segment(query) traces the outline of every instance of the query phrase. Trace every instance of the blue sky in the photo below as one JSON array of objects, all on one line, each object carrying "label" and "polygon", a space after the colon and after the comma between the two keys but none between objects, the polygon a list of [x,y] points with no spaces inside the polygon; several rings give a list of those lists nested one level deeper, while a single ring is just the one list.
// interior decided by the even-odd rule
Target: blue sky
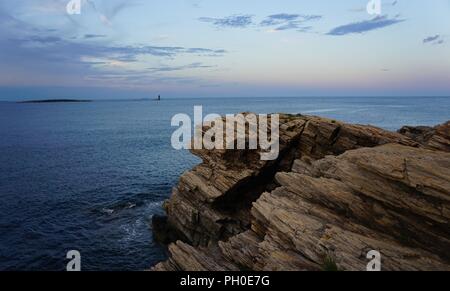
[{"label": "blue sky", "polygon": [[66,8],[67,0],[16,0],[0,2],[0,100],[9,100],[43,98],[135,98],[152,97],[158,94],[173,97],[300,96],[450,96],[450,0],[382,0],[382,15],[368,15],[366,10],[367,0],[332,1],[276,0],[82,0],[81,15],[67,15]]}]

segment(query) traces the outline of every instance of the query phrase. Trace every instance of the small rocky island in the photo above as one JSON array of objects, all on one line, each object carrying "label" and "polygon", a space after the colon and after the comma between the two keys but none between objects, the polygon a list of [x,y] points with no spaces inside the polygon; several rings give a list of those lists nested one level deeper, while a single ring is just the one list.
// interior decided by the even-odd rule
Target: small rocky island
[{"label": "small rocky island", "polygon": [[202,158],[203,163],[182,175],[170,198],[164,205],[167,217],[153,217],[153,230],[158,240],[169,245],[170,258],[152,268],[156,271],[186,270],[193,271],[253,270],[257,271],[324,270],[365,270],[368,263],[367,253],[374,249],[382,254],[382,270],[450,270],[450,122],[436,127],[404,127],[396,133],[387,131],[371,126],[353,125],[323,118],[299,115],[281,115],[280,120],[280,157],[275,161],[260,161],[258,151],[222,151],[192,150],[193,154]]},{"label": "small rocky island", "polygon": [[36,100],[22,101],[17,103],[28,104],[37,104],[54,103],[82,103],[93,102],[90,100],[86,100],[68,99],[47,99],[43,100]]}]

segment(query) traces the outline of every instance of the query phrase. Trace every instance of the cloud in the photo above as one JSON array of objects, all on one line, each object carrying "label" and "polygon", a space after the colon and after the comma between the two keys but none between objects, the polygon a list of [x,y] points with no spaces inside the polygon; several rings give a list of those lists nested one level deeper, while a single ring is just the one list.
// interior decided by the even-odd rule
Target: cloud
[{"label": "cloud", "polygon": [[183,54],[194,54],[200,56],[216,56],[225,54],[226,50],[220,49],[196,48],[189,48],[174,46],[139,46],[135,45],[121,46],[112,46],[105,44],[92,44],[67,40],[58,37],[50,36],[32,36],[28,38],[16,39],[11,39],[9,45],[13,45],[19,50],[27,50],[32,43],[48,44],[40,48],[35,52],[44,55],[51,55],[56,56],[58,55],[65,56],[69,59],[73,59],[80,55],[107,58],[113,58],[124,61],[136,61],[137,57],[141,56],[172,57]]},{"label": "cloud", "polygon": [[202,48],[189,48],[185,51],[188,53],[190,53],[202,55],[209,55],[213,54],[222,55],[226,53],[227,53],[227,51],[223,49],[219,49],[215,50]]},{"label": "cloud", "polygon": [[[313,27],[304,25],[304,23],[309,21],[321,19],[323,17],[319,15],[307,15],[293,14],[281,13],[268,16],[260,22],[259,26],[266,27],[271,27],[277,26],[272,31],[295,30],[304,32],[309,30]],[[211,23],[219,28],[245,28],[253,24],[253,15],[234,15],[229,17],[221,18],[202,17],[197,20],[202,22]]]},{"label": "cloud", "polygon": [[215,26],[221,28],[245,28],[249,26],[253,23],[253,16],[249,15],[234,15],[229,17],[221,18],[202,17],[198,19],[198,20],[202,22],[211,23]]},{"label": "cloud", "polygon": [[63,40],[59,37],[55,36],[32,36],[28,39],[24,41],[30,42],[32,42],[42,44],[54,44],[58,42],[60,42]]},{"label": "cloud", "polygon": [[190,0],[188,1],[190,4],[190,6],[196,9],[200,9],[202,5],[201,0]]},{"label": "cloud", "polygon": [[85,34],[84,37],[84,39],[92,39],[99,38],[103,38],[107,37],[106,35],[92,34]]},{"label": "cloud", "polygon": [[304,32],[311,30],[313,28],[310,26],[304,26],[305,22],[316,20],[323,18],[319,15],[305,15],[295,14],[279,13],[281,14],[276,14],[268,16],[260,23],[260,26],[267,27],[273,26],[271,27],[277,26],[272,30],[277,31],[292,30],[296,30]]},{"label": "cloud", "polygon": [[118,86],[122,88],[123,86],[138,87],[146,87],[150,84],[179,84],[181,83],[190,85],[203,83],[201,79],[193,77],[173,76],[155,75],[153,71],[146,71],[139,70],[135,71],[115,72],[114,71],[108,72],[104,72],[101,74],[91,74],[86,76],[85,79],[87,81],[91,81],[97,83],[99,82],[102,83],[112,84],[112,86]]},{"label": "cloud", "polygon": [[434,36],[430,36],[424,39],[423,40],[423,44],[427,44],[440,45],[444,43],[444,41],[440,35],[436,35]]},{"label": "cloud", "polygon": [[[40,28],[16,18],[0,7],[0,65],[2,72],[7,72],[11,78],[0,80],[0,85],[11,84],[27,85],[64,84],[90,85],[98,80],[105,80],[107,86],[118,85],[127,86],[127,79],[137,83],[142,73],[142,85],[149,86],[151,81],[157,80],[151,76],[159,70],[146,70],[147,62],[157,59],[168,59],[172,60],[178,57],[187,55],[191,58],[214,57],[222,56],[228,52],[226,50],[201,47],[165,46],[139,44],[119,44],[111,42],[107,35],[87,33],[76,37],[64,30],[57,30],[46,28]],[[201,63],[197,62],[171,69],[173,70],[199,69],[209,67]],[[107,82],[108,78],[123,83],[111,84]],[[109,70],[117,72],[119,76],[113,77]],[[160,68],[159,72],[170,71],[170,68]],[[169,78],[165,81],[174,81],[175,79]],[[132,68],[137,71],[128,71]]]},{"label": "cloud", "polygon": [[283,24],[287,22],[297,20],[299,16],[298,14],[288,14],[282,13],[284,14],[279,14],[271,15],[267,17],[260,23],[263,26],[270,26]]},{"label": "cloud", "polygon": [[435,41],[439,39],[441,37],[438,35],[434,35],[436,36],[431,36],[424,39],[423,42],[424,43],[434,42]]},{"label": "cloud", "polygon": [[108,26],[112,26],[114,18],[121,12],[126,9],[140,5],[136,0],[106,0],[101,1],[85,0],[96,13],[97,13],[100,20],[104,25]]},{"label": "cloud", "polygon": [[295,21],[299,22],[303,22],[313,20],[321,19],[323,17],[319,15],[306,15],[292,14],[280,13],[282,14],[277,14],[271,15],[265,18],[261,23],[262,26],[269,26],[280,25]]},{"label": "cloud", "polygon": [[351,23],[334,28],[326,35],[340,36],[350,34],[360,33],[359,34],[374,30],[375,30],[390,26],[403,22],[404,20],[397,17],[393,18],[389,18],[388,16],[378,16],[372,19],[364,21]]},{"label": "cloud", "polygon": [[190,69],[199,69],[208,68],[212,68],[215,66],[205,65],[203,63],[197,62],[196,63],[192,63],[187,65],[179,66],[171,66],[153,67],[147,68],[148,71],[155,72],[167,72],[180,71]]}]

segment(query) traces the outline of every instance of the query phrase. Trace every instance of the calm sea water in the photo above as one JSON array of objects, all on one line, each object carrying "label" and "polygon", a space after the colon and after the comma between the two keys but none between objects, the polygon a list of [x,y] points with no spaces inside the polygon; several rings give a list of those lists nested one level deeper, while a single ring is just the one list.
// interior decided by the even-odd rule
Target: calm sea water
[{"label": "calm sea water", "polygon": [[83,270],[144,270],[165,258],[164,250],[153,242],[149,223],[152,215],[162,213],[161,206],[163,200],[167,199],[180,174],[200,161],[185,151],[174,151],[170,145],[170,138],[174,129],[170,125],[171,117],[178,113],[193,114],[193,105],[204,105],[204,112],[222,114],[249,111],[260,113],[286,112],[319,115],[354,123],[373,124],[393,131],[404,125],[434,125],[450,119],[450,98],[231,98],[227,99],[173,99],[160,102],[103,102],[62,104],[26,104],[0,103],[0,270],[65,270],[67,250],[77,250],[81,252]]}]

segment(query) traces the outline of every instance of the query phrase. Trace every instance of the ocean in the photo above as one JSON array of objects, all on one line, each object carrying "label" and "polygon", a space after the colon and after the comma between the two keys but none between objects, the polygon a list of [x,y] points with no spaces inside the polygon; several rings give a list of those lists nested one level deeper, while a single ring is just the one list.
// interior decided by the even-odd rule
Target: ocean
[{"label": "ocean", "polygon": [[166,257],[164,248],[153,242],[150,223],[152,215],[162,214],[162,202],[170,196],[171,190],[182,173],[201,162],[187,151],[175,151],[170,144],[170,138],[175,128],[171,127],[171,117],[179,112],[193,115],[193,106],[202,104],[205,113],[229,114],[250,111],[258,113],[298,113],[323,116],[352,123],[371,124],[390,130],[396,130],[405,125],[435,125],[450,120],[450,98],[424,97],[378,98],[343,98],[246,98],[170,99],[159,102],[149,101],[102,101],[87,103],[68,103],[22,104],[0,102],[0,270],[65,270],[67,262],[66,253],[70,250],[78,250],[81,254],[82,270],[145,270]]}]

